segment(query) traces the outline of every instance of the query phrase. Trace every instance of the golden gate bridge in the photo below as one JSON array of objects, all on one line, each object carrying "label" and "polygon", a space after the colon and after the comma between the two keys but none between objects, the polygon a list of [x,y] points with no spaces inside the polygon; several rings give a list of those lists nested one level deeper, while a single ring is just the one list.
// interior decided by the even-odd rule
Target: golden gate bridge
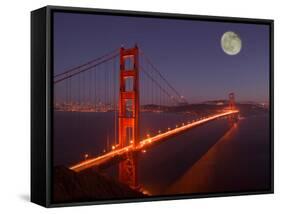
[{"label": "golden gate bridge", "polygon": [[[72,170],[79,172],[86,169],[100,166],[113,160],[117,160],[119,170],[119,181],[128,185],[132,188],[139,188],[138,179],[138,157],[139,151],[144,151],[153,145],[157,145],[165,140],[204,124],[220,118],[226,118],[233,124],[237,119],[239,111],[236,107],[234,93],[229,93],[229,104],[218,112],[202,116],[199,118],[189,121],[182,121],[173,126],[166,129],[159,130],[153,134],[149,134],[145,137],[140,135],[141,112],[147,111],[160,112],[167,112],[174,106],[187,104],[185,98],[173,87],[145,54],[136,46],[128,49],[122,48],[118,49],[61,73],[54,76],[54,94],[55,110],[61,111],[80,112],[114,112],[113,125],[112,147],[111,150],[92,158],[87,159],[69,167]],[[165,118],[165,113],[161,115]]]}]

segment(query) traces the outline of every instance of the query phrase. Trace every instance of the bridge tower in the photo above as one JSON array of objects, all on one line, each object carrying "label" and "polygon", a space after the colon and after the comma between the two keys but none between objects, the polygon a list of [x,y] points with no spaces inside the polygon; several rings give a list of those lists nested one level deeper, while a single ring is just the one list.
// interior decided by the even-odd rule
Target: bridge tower
[{"label": "bridge tower", "polygon": [[[235,99],[235,95],[232,91],[232,93],[229,93],[229,110],[236,110]],[[238,113],[236,114],[231,114],[228,118],[229,125],[232,126],[236,124],[238,120]]]},{"label": "bridge tower", "polygon": [[[120,60],[119,99],[118,127],[118,149],[123,148],[129,145],[133,145],[134,148],[140,143],[139,134],[139,74],[138,47],[136,46],[133,48],[128,49],[120,48]],[[130,152],[126,154],[126,159],[119,164],[119,181],[128,185],[132,188],[138,188],[137,161],[136,153]]]},{"label": "bridge tower", "polygon": [[235,96],[233,92],[229,93],[229,109],[232,110],[236,109],[235,102]]}]

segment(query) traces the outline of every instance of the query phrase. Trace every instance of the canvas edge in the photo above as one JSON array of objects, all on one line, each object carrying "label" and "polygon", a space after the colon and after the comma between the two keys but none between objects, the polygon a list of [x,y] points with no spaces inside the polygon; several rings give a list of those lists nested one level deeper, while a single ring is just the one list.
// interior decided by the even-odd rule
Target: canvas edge
[{"label": "canvas edge", "polygon": [[47,189],[46,184],[47,167],[45,158],[47,154],[45,147],[47,145],[45,127],[46,129],[46,100],[45,87],[47,86],[45,77],[46,71],[46,51],[47,46],[46,41],[46,7],[31,12],[31,78],[31,113],[31,148],[30,155],[31,161],[30,165],[31,169],[30,171],[31,175],[30,194],[30,201],[42,206],[46,206],[46,193]]}]

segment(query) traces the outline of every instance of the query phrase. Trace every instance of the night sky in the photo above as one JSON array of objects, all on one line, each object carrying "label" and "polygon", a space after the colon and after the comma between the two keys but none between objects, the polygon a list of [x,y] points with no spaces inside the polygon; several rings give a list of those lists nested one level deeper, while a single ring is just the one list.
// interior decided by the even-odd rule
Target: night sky
[{"label": "night sky", "polygon": [[[56,12],[54,16],[54,73],[58,74],[72,67],[86,62],[122,46],[129,48],[137,44],[153,62],[170,83],[191,103],[215,99],[226,99],[229,92],[235,92],[238,101],[246,101],[269,102],[269,51],[269,25],[264,25],[212,22],[188,20],[175,20],[152,18],[109,16],[84,14],[60,13]],[[227,31],[233,31],[239,35],[242,41],[242,50],[238,55],[230,56],[223,52],[220,43],[221,36]]]}]

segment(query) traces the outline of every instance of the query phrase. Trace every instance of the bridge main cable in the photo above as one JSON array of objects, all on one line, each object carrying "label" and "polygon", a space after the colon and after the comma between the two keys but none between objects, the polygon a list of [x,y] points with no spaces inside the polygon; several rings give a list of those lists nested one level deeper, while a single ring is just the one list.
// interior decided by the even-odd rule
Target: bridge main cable
[{"label": "bridge main cable", "polygon": [[[160,83],[157,82],[148,72],[143,66],[140,66],[141,69],[147,77],[151,79],[151,81],[155,83],[162,92],[163,92],[170,98],[173,96],[161,86]],[[174,102],[176,101],[174,100],[173,100]]]},{"label": "bridge main cable", "polygon": [[[109,53],[94,59],[83,64],[70,69],[65,71],[65,72],[58,74],[54,76],[54,84],[58,83],[62,81],[72,77],[76,75],[91,69],[95,67],[108,61],[113,59],[119,55],[118,50],[117,48],[116,50],[112,51]],[[91,65],[92,63],[96,63],[92,65]],[[81,70],[78,70],[82,68],[84,68]],[[86,67],[86,68],[85,68],[82,67]],[[87,67],[85,66],[89,66]]]},{"label": "bridge main cable", "polygon": [[63,77],[59,79],[54,81],[54,84],[56,84],[62,81],[70,78],[84,72],[89,70],[102,64],[113,59],[119,55],[117,54],[114,55],[99,62],[84,69],[80,70],[77,72],[69,75],[65,77]]},{"label": "bridge main cable", "polygon": [[156,67],[152,62],[141,49],[140,52],[141,54],[148,63],[149,65],[150,63],[150,65],[154,71],[156,71],[161,78],[168,86],[177,96],[179,99],[180,101],[182,98],[180,94],[167,80],[162,74]]}]

